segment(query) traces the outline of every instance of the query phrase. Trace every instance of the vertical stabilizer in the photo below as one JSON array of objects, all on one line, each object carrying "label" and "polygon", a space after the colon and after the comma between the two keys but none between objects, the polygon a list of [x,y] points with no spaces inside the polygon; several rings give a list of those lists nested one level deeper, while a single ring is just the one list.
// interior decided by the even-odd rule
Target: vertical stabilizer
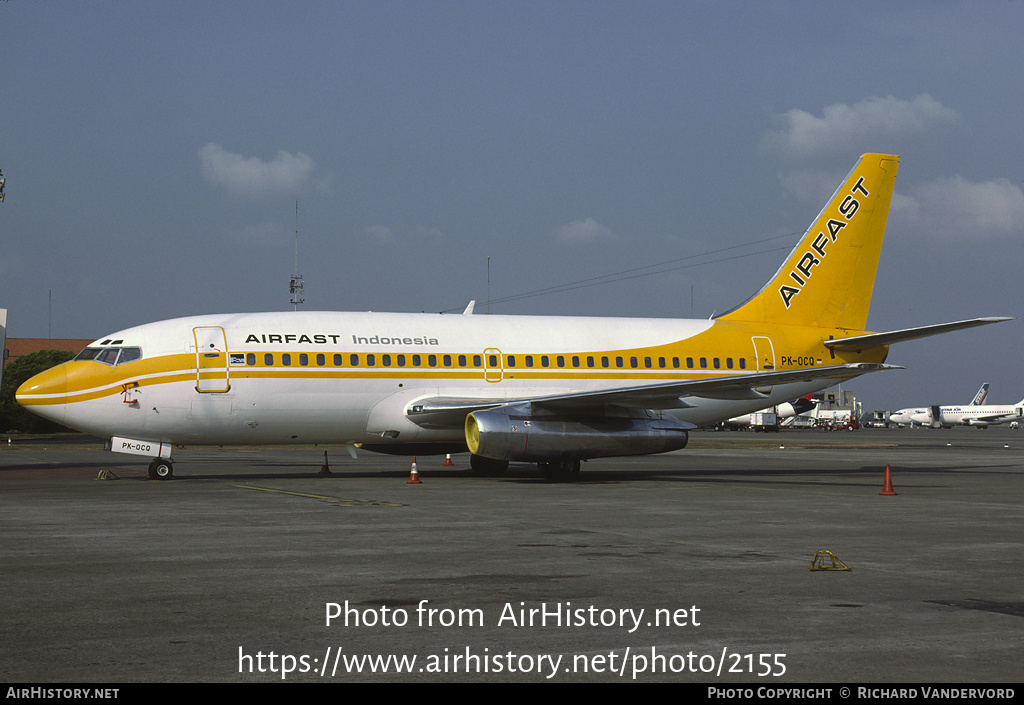
[{"label": "vertical stabilizer", "polygon": [[738,308],[720,316],[720,320],[774,323],[864,331],[899,160],[896,155],[864,154],[775,275],[759,293]]},{"label": "vertical stabilizer", "polygon": [[985,381],[972,400],[968,405],[975,406],[979,406],[984,404],[988,396],[989,388],[990,384]]}]

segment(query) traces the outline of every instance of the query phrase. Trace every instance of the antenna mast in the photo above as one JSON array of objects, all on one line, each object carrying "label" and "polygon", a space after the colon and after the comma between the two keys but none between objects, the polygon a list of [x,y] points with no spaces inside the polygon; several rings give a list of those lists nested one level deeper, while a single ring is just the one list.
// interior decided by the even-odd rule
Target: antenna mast
[{"label": "antenna mast", "polygon": [[[290,281],[289,289],[291,296],[290,302],[293,306],[293,310],[297,310],[298,305],[304,303],[304,299],[298,297],[304,293],[304,281],[301,274],[293,274]],[[297,272],[298,268],[298,201],[296,201],[295,219],[296,223],[295,234],[295,263],[293,272]]]}]

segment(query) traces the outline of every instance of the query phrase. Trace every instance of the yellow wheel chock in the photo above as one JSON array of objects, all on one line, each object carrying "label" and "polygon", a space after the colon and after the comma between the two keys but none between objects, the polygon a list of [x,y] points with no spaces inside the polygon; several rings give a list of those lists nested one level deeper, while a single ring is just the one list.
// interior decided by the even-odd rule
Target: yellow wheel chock
[{"label": "yellow wheel chock", "polygon": [[810,569],[812,571],[822,570],[839,571],[848,571],[852,570],[841,561],[829,550],[818,550],[815,554],[811,562]]}]

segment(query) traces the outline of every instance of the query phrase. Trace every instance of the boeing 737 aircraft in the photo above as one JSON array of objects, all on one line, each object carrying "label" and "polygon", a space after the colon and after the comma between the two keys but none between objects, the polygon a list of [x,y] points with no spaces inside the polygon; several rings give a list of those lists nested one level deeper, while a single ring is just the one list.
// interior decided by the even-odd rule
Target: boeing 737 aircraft
[{"label": "boeing 737 aircraft", "polygon": [[31,378],[17,392],[17,401],[38,415],[110,440],[110,450],[152,456],[151,477],[172,477],[171,452],[175,444],[360,444],[368,450],[399,454],[472,452],[472,468],[501,470],[511,461],[536,462],[547,477],[574,478],[584,459],[666,452],[686,447],[690,429],[795,399],[869,372],[896,369],[884,363],[890,344],[1007,319],[983,318],[882,333],[865,332],[866,323],[899,157],[868,153],[861,158],[770,281],[740,307],[710,320],[377,313],[289,312],[198,316],[142,325],[101,337],[73,360]]},{"label": "boeing 737 aircraft", "polygon": [[[912,426],[915,421],[914,417],[929,412],[927,407],[902,408],[889,416],[889,422],[904,425],[908,424]],[[975,396],[967,406],[978,406],[983,405],[988,396],[990,384],[986,381],[979,389]]]},{"label": "boeing 737 aircraft", "polygon": [[963,425],[972,426],[983,429],[991,425],[996,425],[1008,422],[1024,420],[1024,399],[1013,405],[977,405],[955,406],[931,406],[911,416],[913,422],[937,428],[950,428],[956,425]]}]

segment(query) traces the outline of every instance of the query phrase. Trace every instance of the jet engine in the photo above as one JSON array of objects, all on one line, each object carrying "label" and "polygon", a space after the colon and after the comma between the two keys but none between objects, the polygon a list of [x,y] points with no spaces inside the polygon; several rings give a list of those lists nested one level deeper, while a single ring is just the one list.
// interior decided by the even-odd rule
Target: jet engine
[{"label": "jet engine", "polygon": [[528,405],[524,407],[509,407],[475,411],[467,415],[465,426],[466,441],[472,454],[499,460],[534,462],[661,453],[685,448],[688,441],[688,432],[694,425],[651,411],[632,409],[620,416],[552,415],[530,413]]}]

